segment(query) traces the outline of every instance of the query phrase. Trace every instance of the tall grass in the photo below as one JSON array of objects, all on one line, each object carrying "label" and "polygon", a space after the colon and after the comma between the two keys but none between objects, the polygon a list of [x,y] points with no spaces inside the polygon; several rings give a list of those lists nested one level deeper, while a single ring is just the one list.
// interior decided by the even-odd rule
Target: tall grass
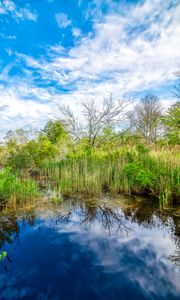
[{"label": "tall grass", "polygon": [[65,194],[72,195],[78,193],[88,195],[98,195],[105,191],[107,191],[112,194],[122,193],[131,194],[149,194],[160,199],[164,203],[168,202],[179,195],[179,157],[177,153],[173,153],[168,150],[166,151],[149,151],[145,148],[137,147],[133,149],[123,149],[110,154],[106,153],[96,153],[86,156],[75,156],[67,158],[56,163],[49,163],[45,168],[40,171],[40,179],[48,182],[52,182],[55,186],[60,187],[61,192]]},{"label": "tall grass", "polygon": [[0,172],[0,200],[1,204],[7,203],[7,202],[13,200],[11,201],[19,202],[26,201],[35,198],[39,196],[37,184],[31,179],[26,179],[22,180],[12,173],[10,168],[7,168]]}]

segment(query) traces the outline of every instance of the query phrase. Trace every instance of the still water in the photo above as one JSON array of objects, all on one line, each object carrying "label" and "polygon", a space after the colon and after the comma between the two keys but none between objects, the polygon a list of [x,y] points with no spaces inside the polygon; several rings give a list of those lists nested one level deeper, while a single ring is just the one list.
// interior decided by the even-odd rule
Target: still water
[{"label": "still water", "polygon": [[45,300],[104,299],[130,300],[153,299],[180,299],[180,237],[179,218],[180,212],[178,207],[173,207],[161,209],[155,201],[137,198],[111,198],[105,197],[101,199],[80,200],[76,199],[64,199],[62,204],[54,204],[50,201],[31,205],[24,207],[0,212],[0,253],[5,250],[7,254],[4,260],[0,261],[0,300],[22,299]]}]

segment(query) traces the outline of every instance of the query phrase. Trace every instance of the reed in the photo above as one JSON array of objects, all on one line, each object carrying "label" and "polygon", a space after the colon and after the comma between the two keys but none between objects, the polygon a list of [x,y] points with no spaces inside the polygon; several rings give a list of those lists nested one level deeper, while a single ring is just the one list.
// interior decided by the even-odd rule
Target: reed
[{"label": "reed", "polygon": [[30,200],[38,197],[39,196],[37,184],[31,179],[30,178],[26,179],[21,179],[14,174],[12,172],[10,168],[7,168],[0,172],[0,198],[1,204],[7,203],[8,201],[19,202]]},{"label": "reed", "polygon": [[178,152],[164,151],[157,151],[153,150],[149,151],[145,149],[140,149],[136,147],[129,150],[126,148],[120,150],[113,153],[100,153],[96,152],[90,155],[75,156],[67,158],[55,163],[50,163],[44,167],[44,169],[39,170],[41,180],[51,184],[60,188],[61,192],[68,195],[80,194],[89,195],[99,195],[105,191],[107,191],[111,194],[125,193],[126,194],[148,194],[154,197],[158,197],[162,203],[170,202],[174,198],[179,196],[179,156]]}]

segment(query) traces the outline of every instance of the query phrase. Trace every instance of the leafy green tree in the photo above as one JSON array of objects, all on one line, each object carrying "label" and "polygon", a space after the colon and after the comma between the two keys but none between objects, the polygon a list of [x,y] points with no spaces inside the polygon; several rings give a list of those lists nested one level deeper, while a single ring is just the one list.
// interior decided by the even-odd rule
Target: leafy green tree
[{"label": "leafy green tree", "polygon": [[40,134],[37,140],[32,140],[27,143],[22,147],[20,148],[16,148],[16,151],[11,151],[8,158],[7,163],[10,166],[14,169],[28,169],[33,168],[40,167],[48,160],[54,160],[55,157],[58,152],[58,150],[56,146],[52,144],[50,140],[47,137]]},{"label": "leafy green tree", "polygon": [[31,141],[25,146],[24,151],[24,152],[28,154],[29,160],[32,168],[33,167],[40,167],[48,160],[54,160],[56,155],[58,151],[57,147],[51,143],[51,142],[47,137],[40,134],[37,140],[33,140]]},{"label": "leafy green tree", "polygon": [[162,117],[162,121],[164,125],[165,129],[165,136],[170,144],[180,144],[180,101],[178,101],[169,108],[166,114]]},{"label": "leafy green tree", "polygon": [[32,164],[32,160],[29,153],[26,148],[26,146],[22,147],[24,148],[18,149],[16,151],[12,152],[9,153],[9,156],[7,160],[7,166],[9,166],[13,168],[13,170],[17,170],[30,168]]},{"label": "leafy green tree", "polygon": [[42,136],[46,137],[52,144],[53,145],[57,147],[58,152],[57,153],[57,157],[58,155],[59,159],[63,157],[69,153],[74,152],[74,146],[73,141],[71,136],[66,129],[64,122],[61,120],[51,120],[49,121],[48,121],[44,128],[41,132]]},{"label": "leafy green tree", "polygon": [[68,134],[66,130],[62,121],[60,120],[51,120],[47,122],[47,123],[42,131],[43,134],[50,140],[52,144],[55,144],[61,141],[63,141],[67,139],[68,138]]}]

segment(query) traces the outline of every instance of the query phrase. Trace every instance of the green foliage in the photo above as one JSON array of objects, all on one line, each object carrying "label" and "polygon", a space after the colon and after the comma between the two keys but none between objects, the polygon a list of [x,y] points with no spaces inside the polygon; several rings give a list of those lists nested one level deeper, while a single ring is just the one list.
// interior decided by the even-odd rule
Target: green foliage
[{"label": "green foliage", "polygon": [[[49,121],[46,125],[43,131],[39,133],[36,139],[27,140],[27,138],[25,143],[25,137],[23,136],[21,140],[18,134],[18,138],[19,139],[13,137],[16,136],[13,131],[8,134],[7,150],[9,155],[8,156],[6,165],[11,167],[15,170],[28,169],[39,168],[43,166],[46,162],[50,160],[54,160],[58,155],[63,156],[69,152],[71,147],[72,142],[61,121]],[[23,130],[17,132],[19,133],[22,131],[24,135],[24,131]]]},{"label": "green foliage", "polygon": [[177,102],[171,106],[167,112],[167,113],[162,119],[162,121],[165,127],[166,134],[166,138],[169,144],[175,145],[176,144],[180,144],[180,103],[179,101]]},{"label": "green foliage", "polygon": [[132,192],[141,193],[142,191],[142,194],[145,190],[150,192],[153,194],[154,189],[156,181],[156,177],[151,170],[150,171],[147,167],[143,166],[142,162],[131,162],[126,165],[123,171],[123,176],[126,176],[127,178],[129,190]]},{"label": "green foliage", "polygon": [[51,120],[47,122],[47,123],[42,131],[42,132],[49,140],[52,144],[55,144],[59,142],[62,142],[68,138],[69,136],[62,121],[58,120]]},{"label": "green foliage", "polygon": [[82,138],[81,140],[77,142],[74,148],[74,151],[69,153],[68,156],[69,157],[80,157],[84,155],[85,156],[90,155],[93,151],[92,147],[90,146],[88,141],[87,138]]},{"label": "green foliage", "polygon": [[40,167],[49,159],[53,159],[55,156],[58,150],[56,146],[51,143],[49,139],[45,136],[41,135],[40,134],[37,140],[31,140],[20,149],[17,149],[12,152],[9,153],[9,157],[7,161],[7,165],[11,167],[15,170],[16,170]]},{"label": "green foliage", "polygon": [[[111,153],[97,151],[87,155],[75,156],[75,155],[62,160],[57,164],[50,167],[47,174],[47,169],[44,170],[46,178],[48,175],[48,180],[59,186],[62,193],[70,195],[76,194],[78,193],[91,195],[98,194],[98,195],[106,191],[112,194],[123,193],[129,194],[134,193],[139,194],[148,193],[153,196],[168,201],[170,200],[179,193],[179,172],[178,157],[174,154],[171,153],[171,160],[170,157],[170,153],[156,152],[152,152],[146,147],[138,147],[138,152],[136,148],[127,150],[127,148]],[[43,179],[43,169],[41,175]]]},{"label": "green foliage", "polygon": [[[123,193],[129,194],[134,193],[139,194],[148,193],[158,198],[164,203],[169,201],[179,195],[179,165],[178,146],[169,148],[165,148],[162,142],[161,149],[158,145],[149,147],[143,143],[143,139],[138,135],[131,132],[127,132],[122,135],[118,135],[110,125],[104,128],[97,138],[96,145],[92,147],[86,137],[72,141],[62,122],[57,120],[48,122],[43,130],[37,135],[36,139],[26,139],[26,134],[23,132],[22,140],[19,135],[20,131],[15,133],[11,132],[7,143],[0,148],[0,159],[6,158],[2,165],[3,169],[0,174],[0,199],[5,203],[10,199],[17,201],[23,201],[37,196],[37,184],[29,178],[34,175],[43,184],[52,185],[63,193],[72,195],[78,193],[92,195],[107,192],[112,194]],[[163,122],[168,128],[172,128],[172,116],[176,115],[176,121],[173,119],[174,128],[178,128],[177,105],[168,111],[169,112]],[[17,170],[21,176],[21,180],[17,175]],[[176,129],[172,129],[173,134]]]},{"label": "green foliage", "polygon": [[39,193],[38,192],[37,185],[32,179],[20,180],[14,173],[13,175],[12,171],[9,167],[0,172],[0,199],[5,203],[9,200],[14,200],[18,202],[24,201],[38,197]]},{"label": "green foliage", "polygon": [[137,150],[140,155],[143,155],[149,153],[150,149],[145,145],[143,143],[139,143],[136,147]]},{"label": "green foliage", "polygon": [[43,163],[49,159],[54,159],[57,152],[57,149],[55,145],[53,145],[49,139],[45,136],[41,135],[40,134],[37,141],[30,141],[28,145],[27,146],[27,151],[29,151],[30,156],[35,166],[39,166],[40,167]]}]

